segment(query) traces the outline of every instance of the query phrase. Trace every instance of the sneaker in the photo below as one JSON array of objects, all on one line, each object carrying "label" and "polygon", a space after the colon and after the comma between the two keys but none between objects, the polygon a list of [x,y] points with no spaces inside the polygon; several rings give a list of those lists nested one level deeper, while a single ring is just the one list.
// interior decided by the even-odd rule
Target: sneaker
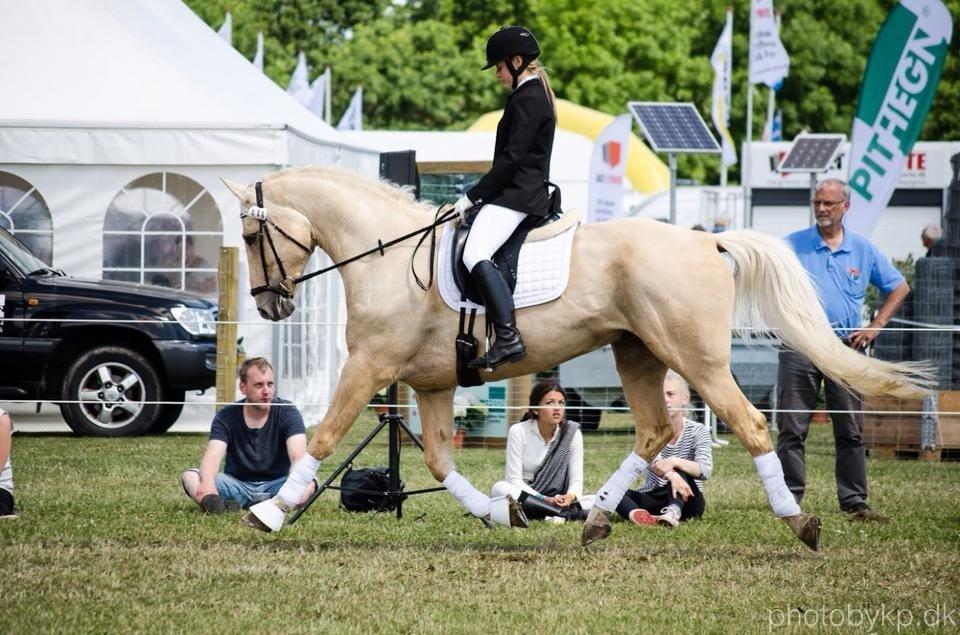
[{"label": "sneaker", "polygon": [[208,494],[201,500],[200,505],[207,514],[220,514],[226,512],[226,506],[223,498],[217,494]]},{"label": "sneaker", "polygon": [[658,525],[674,528],[677,527],[680,521],[680,514],[672,507],[668,507],[663,509],[660,516],[656,517]]},{"label": "sneaker", "polygon": [[633,523],[639,526],[652,526],[657,524],[657,517],[650,514],[647,510],[640,508],[633,510],[628,514],[628,519]]},{"label": "sneaker", "polygon": [[558,516],[548,516],[544,518],[544,522],[551,524],[563,524],[567,521],[565,518]]},{"label": "sneaker", "polygon": [[889,523],[893,519],[869,507],[865,502],[861,502],[842,510],[848,514],[848,519],[852,522],[866,522]]}]

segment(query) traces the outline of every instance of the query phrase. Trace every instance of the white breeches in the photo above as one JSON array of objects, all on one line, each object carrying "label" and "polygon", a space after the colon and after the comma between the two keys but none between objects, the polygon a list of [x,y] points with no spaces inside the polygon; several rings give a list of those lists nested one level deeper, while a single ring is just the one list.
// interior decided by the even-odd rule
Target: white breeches
[{"label": "white breeches", "polygon": [[492,260],[493,255],[507,240],[527,215],[501,206],[493,205],[485,205],[480,209],[474,221],[464,248],[463,261],[468,271],[472,271],[477,263],[484,260]]}]

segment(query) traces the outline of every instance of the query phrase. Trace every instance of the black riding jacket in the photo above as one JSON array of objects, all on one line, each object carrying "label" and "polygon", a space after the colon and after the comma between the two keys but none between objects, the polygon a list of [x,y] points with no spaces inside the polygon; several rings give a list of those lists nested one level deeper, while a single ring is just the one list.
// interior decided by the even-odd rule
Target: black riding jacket
[{"label": "black riding jacket", "polygon": [[553,107],[539,78],[534,78],[522,84],[509,97],[497,129],[493,166],[466,195],[477,205],[494,204],[531,215],[542,217],[549,215],[550,203],[547,186],[551,154],[556,127],[556,119]]}]

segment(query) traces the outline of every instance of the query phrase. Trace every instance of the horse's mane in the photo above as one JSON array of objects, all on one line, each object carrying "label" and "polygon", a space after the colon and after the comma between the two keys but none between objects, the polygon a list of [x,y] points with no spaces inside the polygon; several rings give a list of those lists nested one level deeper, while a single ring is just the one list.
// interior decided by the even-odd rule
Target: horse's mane
[{"label": "horse's mane", "polygon": [[417,201],[414,196],[414,188],[410,186],[400,186],[382,179],[373,178],[358,172],[335,166],[310,165],[289,168],[267,176],[264,180],[272,180],[287,177],[301,177],[326,179],[337,183],[349,190],[361,189],[366,193],[384,198],[389,202],[403,204],[409,206],[414,210],[433,214],[436,210],[435,206],[427,201]]}]

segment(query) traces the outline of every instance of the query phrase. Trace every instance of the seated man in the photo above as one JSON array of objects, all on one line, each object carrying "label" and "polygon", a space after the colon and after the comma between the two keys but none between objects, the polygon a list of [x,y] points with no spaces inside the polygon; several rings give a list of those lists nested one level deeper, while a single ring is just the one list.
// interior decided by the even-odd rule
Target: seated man
[{"label": "seated man", "polygon": [[13,494],[14,489],[12,468],[10,459],[12,440],[12,432],[13,428],[10,415],[0,408],[0,518],[16,518]]},{"label": "seated man", "polygon": [[[244,360],[239,369],[239,387],[244,400],[224,407],[216,415],[211,426],[210,439],[199,469],[188,469],[181,474],[182,485],[187,495],[209,513],[217,513],[250,505],[276,495],[286,479],[291,468],[306,452],[306,432],[302,417],[296,407],[274,395],[274,370],[263,356]],[[312,493],[314,485],[307,488],[304,499]],[[217,472],[225,457],[225,471]]]}]

